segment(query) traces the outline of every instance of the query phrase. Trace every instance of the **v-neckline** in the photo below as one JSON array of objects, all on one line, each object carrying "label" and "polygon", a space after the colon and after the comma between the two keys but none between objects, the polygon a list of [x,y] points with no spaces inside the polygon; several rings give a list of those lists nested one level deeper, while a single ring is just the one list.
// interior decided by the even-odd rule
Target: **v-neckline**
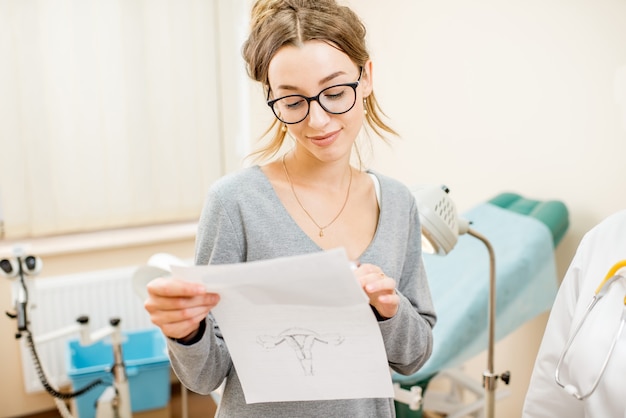
[{"label": "v-neckline", "polygon": [[[265,172],[263,171],[261,166],[257,165],[254,167],[262,177],[266,185],[271,191],[269,195],[280,208],[283,217],[288,219],[293,229],[297,230],[301,235],[305,237],[312,246],[319,251],[327,251],[317,243],[304,231],[287,210],[285,206],[279,197],[272,183]],[[378,202],[379,208],[379,215],[375,231],[373,237],[365,248],[357,258],[358,259],[362,259],[376,243],[383,220],[383,206],[382,204],[384,191],[379,178],[380,198]],[[365,173],[376,176],[376,174],[368,170]]]}]

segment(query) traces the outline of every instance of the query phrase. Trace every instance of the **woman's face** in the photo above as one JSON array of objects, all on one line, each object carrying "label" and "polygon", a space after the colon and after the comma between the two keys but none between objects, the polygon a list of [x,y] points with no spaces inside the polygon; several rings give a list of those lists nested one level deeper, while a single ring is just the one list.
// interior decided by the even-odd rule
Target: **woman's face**
[{"label": "woman's face", "polygon": [[[339,84],[356,82],[359,78],[360,70],[345,53],[322,41],[307,41],[301,46],[285,46],[278,50],[271,61],[268,70],[268,77],[271,91],[270,100],[289,95],[298,94],[308,97],[315,96],[323,89]],[[321,161],[334,161],[350,155],[352,146],[362,126],[364,117],[363,99],[369,95],[372,89],[371,82],[371,65],[369,61],[363,69],[359,85],[356,90],[356,101],[352,109],[342,114],[331,114],[322,109],[317,101],[311,101],[308,116],[299,123],[287,125],[290,135],[297,141],[297,152],[303,151],[312,157]]]}]

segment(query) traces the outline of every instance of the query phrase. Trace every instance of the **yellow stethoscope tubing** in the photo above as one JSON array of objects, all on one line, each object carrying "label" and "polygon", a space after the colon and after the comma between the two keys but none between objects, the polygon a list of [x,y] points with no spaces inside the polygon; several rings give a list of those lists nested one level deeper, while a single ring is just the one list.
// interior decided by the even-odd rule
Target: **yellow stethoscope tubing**
[{"label": "yellow stethoscope tubing", "polygon": [[[618,277],[616,274],[621,268],[626,267],[626,260],[621,260],[614,265],[609,271],[603,280],[598,287],[595,292],[596,295],[599,295],[604,288],[607,282],[611,281],[606,288],[610,287],[610,284]],[[624,299],[624,303],[626,306],[626,295]]]},{"label": "yellow stethoscope tubing", "polygon": [[594,295],[583,316],[578,323],[574,331],[568,340],[562,353],[558,361],[555,372],[555,380],[557,384],[567,392],[579,400],[583,400],[593,393],[605,371],[616,344],[620,336],[626,322],[626,295],[624,298],[624,306],[619,326],[602,366],[599,374],[589,391],[582,395],[573,384],[565,384],[561,382],[560,377],[561,366],[565,357],[571,346],[573,341],[593,307],[607,293],[612,283],[623,276],[616,274],[621,268],[626,267],[626,260],[621,260],[614,265],[609,271],[596,290]]}]

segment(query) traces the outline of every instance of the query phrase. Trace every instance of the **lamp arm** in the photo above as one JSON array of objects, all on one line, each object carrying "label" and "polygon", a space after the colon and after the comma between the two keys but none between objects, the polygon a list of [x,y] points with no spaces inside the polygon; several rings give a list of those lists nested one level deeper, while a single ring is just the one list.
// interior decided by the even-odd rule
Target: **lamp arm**
[{"label": "lamp arm", "polygon": [[468,228],[467,233],[483,242],[488,250],[490,264],[489,287],[488,318],[488,341],[487,364],[487,369],[483,374],[483,385],[485,389],[485,398],[486,418],[494,418],[496,381],[498,377],[494,372],[494,355],[495,333],[495,317],[496,295],[495,253],[493,247],[487,238],[471,228]]}]

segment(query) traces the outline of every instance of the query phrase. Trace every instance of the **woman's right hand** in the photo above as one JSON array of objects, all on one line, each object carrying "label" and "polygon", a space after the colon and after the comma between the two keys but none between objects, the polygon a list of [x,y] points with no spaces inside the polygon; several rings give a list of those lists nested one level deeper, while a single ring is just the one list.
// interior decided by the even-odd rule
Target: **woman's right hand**
[{"label": "woman's right hand", "polygon": [[148,297],[143,305],[150,315],[151,322],[159,327],[165,336],[177,339],[192,339],[199,328],[199,324],[219,301],[219,295],[215,293],[208,293],[202,284],[178,280],[170,278],[157,278],[147,284]]}]

